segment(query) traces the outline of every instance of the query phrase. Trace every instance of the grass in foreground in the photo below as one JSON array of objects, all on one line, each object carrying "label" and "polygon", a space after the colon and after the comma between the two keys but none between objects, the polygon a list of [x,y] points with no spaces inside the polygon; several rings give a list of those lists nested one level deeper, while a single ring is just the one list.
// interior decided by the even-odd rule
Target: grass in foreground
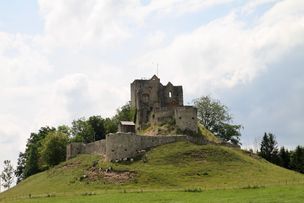
[{"label": "grass in foreground", "polygon": [[84,196],[86,195],[78,196],[40,197],[27,198],[21,199],[11,199],[7,202],[25,203],[30,202],[37,203],[35,202],[47,203],[51,202],[56,203],[63,203],[67,202],[80,203],[101,202],[112,203],[127,203],[156,202],[191,202],[195,203],[208,202],[236,202],[244,203],[249,202],[253,203],[276,202],[283,202],[302,203],[304,198],[304,185],[298,185],[296,186],[284,186],[264,188],[237,189],[221,190],[213,190],[197,192],[181,192],[183,191],[175,192],[144,192],[146,191],[138,192],[128,192],[128,191],[117,193],[107,193]]}]

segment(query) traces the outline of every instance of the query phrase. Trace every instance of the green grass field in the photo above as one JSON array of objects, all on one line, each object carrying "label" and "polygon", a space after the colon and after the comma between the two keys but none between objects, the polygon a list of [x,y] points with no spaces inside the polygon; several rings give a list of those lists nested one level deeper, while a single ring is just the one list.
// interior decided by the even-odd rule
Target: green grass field
[{"label": "green grass field", "polygon": [[[214,145],[196,145],[186,142],[179,142],[154,148],[138,160],[131,163],[112,163],[104,162],[100,156],[92,155],[82,155],[61,164],[48,171],[37,174],[29,178],[10,190],[0,194],[0,201],[7,202],[94,202],[104,200],[103,202],[203,202],[247,202],[289,202],[302,202],[304,189],[304,175],[276,166],[252,154],[236,149]],[[186,190],[202,190],[202,192],[183,192]],[[104,172],[107,168],[112,168],[109,173]]]},{"label": "green grass field", "polygon": [[304,185],[296,185],[290,186],[281,186],[244,189],[229,189],[209,190],[198,192],[170,191],[134,191],[130,192],[127,190],[123,191],[96,193],[89,195],[68,195],[61,194],[60,196],[44,195],[35,196],[31,198],[27,197],[21,197],[5,199],[0,202],[6,202],[25,203],[29,202],[38,203],[47,203],[51,202],[56,203],[64,203],[68,202],[79,203],[102,202],[109,203],[130,203],[153,202],[191,202],[195,203],[206,202],[238,202],[243,203],[249,202],[254,203],[275,202],[273,203],[281,202],[302,203],[304,199]]}]

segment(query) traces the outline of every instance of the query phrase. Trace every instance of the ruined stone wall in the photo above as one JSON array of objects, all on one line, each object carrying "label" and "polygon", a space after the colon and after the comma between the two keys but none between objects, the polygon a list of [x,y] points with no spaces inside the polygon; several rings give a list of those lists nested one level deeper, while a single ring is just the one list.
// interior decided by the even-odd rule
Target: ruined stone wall
[{"label": "ruined stone wall", "polygon": [[194,132],[198,132],[197,119],[197,109],[191,106],[185,106],[181,107],[176,107],[175,110],[175,118],[176,124],[180,130],[190,130]]},{"label": "ruined stone wall", "polygon": [[89,154],[104,154],[105,156],[106,152],[106,140],[98,140],[100,141],[96,141],[91,143],[86,144],[85,147],[84,153]]},{"label": "ruined stone wall", "polygon": [[83,143],[71,143],[67,145],[66,158],[67,160],[74,157],[79,154],[83,154],[85,151],[85,144]]},{"label": "ruined stone wall", "polygon": [[140,152],[140,151],[165,144],[180,141],[186,141],[188,137],[183,135],[167,136],[142,136],[131,133],[113,133],[106,135],[106,139],[94,142],[88,144],[78,143],[72,143],[67,146],[67,159],[72,158],[79,154],[98,154],[105,155],[106,160],[110,161],[115,160],[120,160],[126,158],[131,158],[137,156]]},{"label": "ruined stone wall", "polygon": [[187,136],[140,136],[135,134],[127,133],[117,133],[115,134],[108,134],[106,137],[106,158],[108,161],[134,157],[138,155],[139,154],[141,150],[143,150],[161,145],[174,142],[187,140]]},{"label": "ruined stone wall", "polygon": [[67,145],[66,160],[67,158],[67,160],[76,156],[79,154],[98,154],[105,155],[106,153],[106,140],[100,140],[98,141],[86,144],[82,143],[71,143]]},{"label": "ruined stone wall", "polygon": [[167,85],[162,87],[160,96],[161,98],[161,105],[162,107],[179,106],[183,106],[183,91],[182,86],[173,86],[172,83],[169,82]]},{"label": "ruined stone wall", "polygon": [[155,124],[159,124],[159,125],[165,122],[167,122],[173,119],[174,117],[174,110],[172,108],[168,108],[164,107],[165,108],[161,108],[158,110],[153,111],[150,116],[150,122],[155,125]]},{"label": "ruined stone wall", "polygon": [[141,145],[139,137],[134,134],[128,133],[118,133],[112,134],[113,133],[106,135],[106,158],[108,161],[130,157],[134,157],[138,153],[135,153],[141,149]]}]

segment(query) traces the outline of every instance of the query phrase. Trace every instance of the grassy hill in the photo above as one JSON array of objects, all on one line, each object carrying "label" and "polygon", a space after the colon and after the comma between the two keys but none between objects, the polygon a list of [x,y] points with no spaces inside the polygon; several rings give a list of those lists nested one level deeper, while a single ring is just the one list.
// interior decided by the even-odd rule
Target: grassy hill
[{"label": "grassy hill", "polygon": [[137,160],[133,162],[117,163],[109,163],[104,161],[102,157],[95,155],[82,155],[61,164],[49,170],[30,177],[8,191],[0,194],[0,200],[7,200],[11,198],[29,197],[29,193],[33,197],[54,195],[59,196],[79,196],[92,193],[144,191],[182,191],[187,190],[191,191],[217,189],[256,188],[261,188],[267,186],[302,184],[304,183],[304,175],[276,166],[252,154],[243,151],[239,149],[235,149],[222,146],[210,145],[196,145],[186,142],[179,142],[161,146],[153,149]]}]

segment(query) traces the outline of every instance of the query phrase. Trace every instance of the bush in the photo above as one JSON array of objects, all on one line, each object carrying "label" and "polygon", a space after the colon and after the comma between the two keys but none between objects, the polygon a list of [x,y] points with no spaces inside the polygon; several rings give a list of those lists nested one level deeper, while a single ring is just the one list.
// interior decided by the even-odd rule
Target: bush
[{"label": "bush", "polygon": [[202,188],[198,187],[199,188],[189,188],[185,189],[185,192],[202,192],[203,191]]}]

